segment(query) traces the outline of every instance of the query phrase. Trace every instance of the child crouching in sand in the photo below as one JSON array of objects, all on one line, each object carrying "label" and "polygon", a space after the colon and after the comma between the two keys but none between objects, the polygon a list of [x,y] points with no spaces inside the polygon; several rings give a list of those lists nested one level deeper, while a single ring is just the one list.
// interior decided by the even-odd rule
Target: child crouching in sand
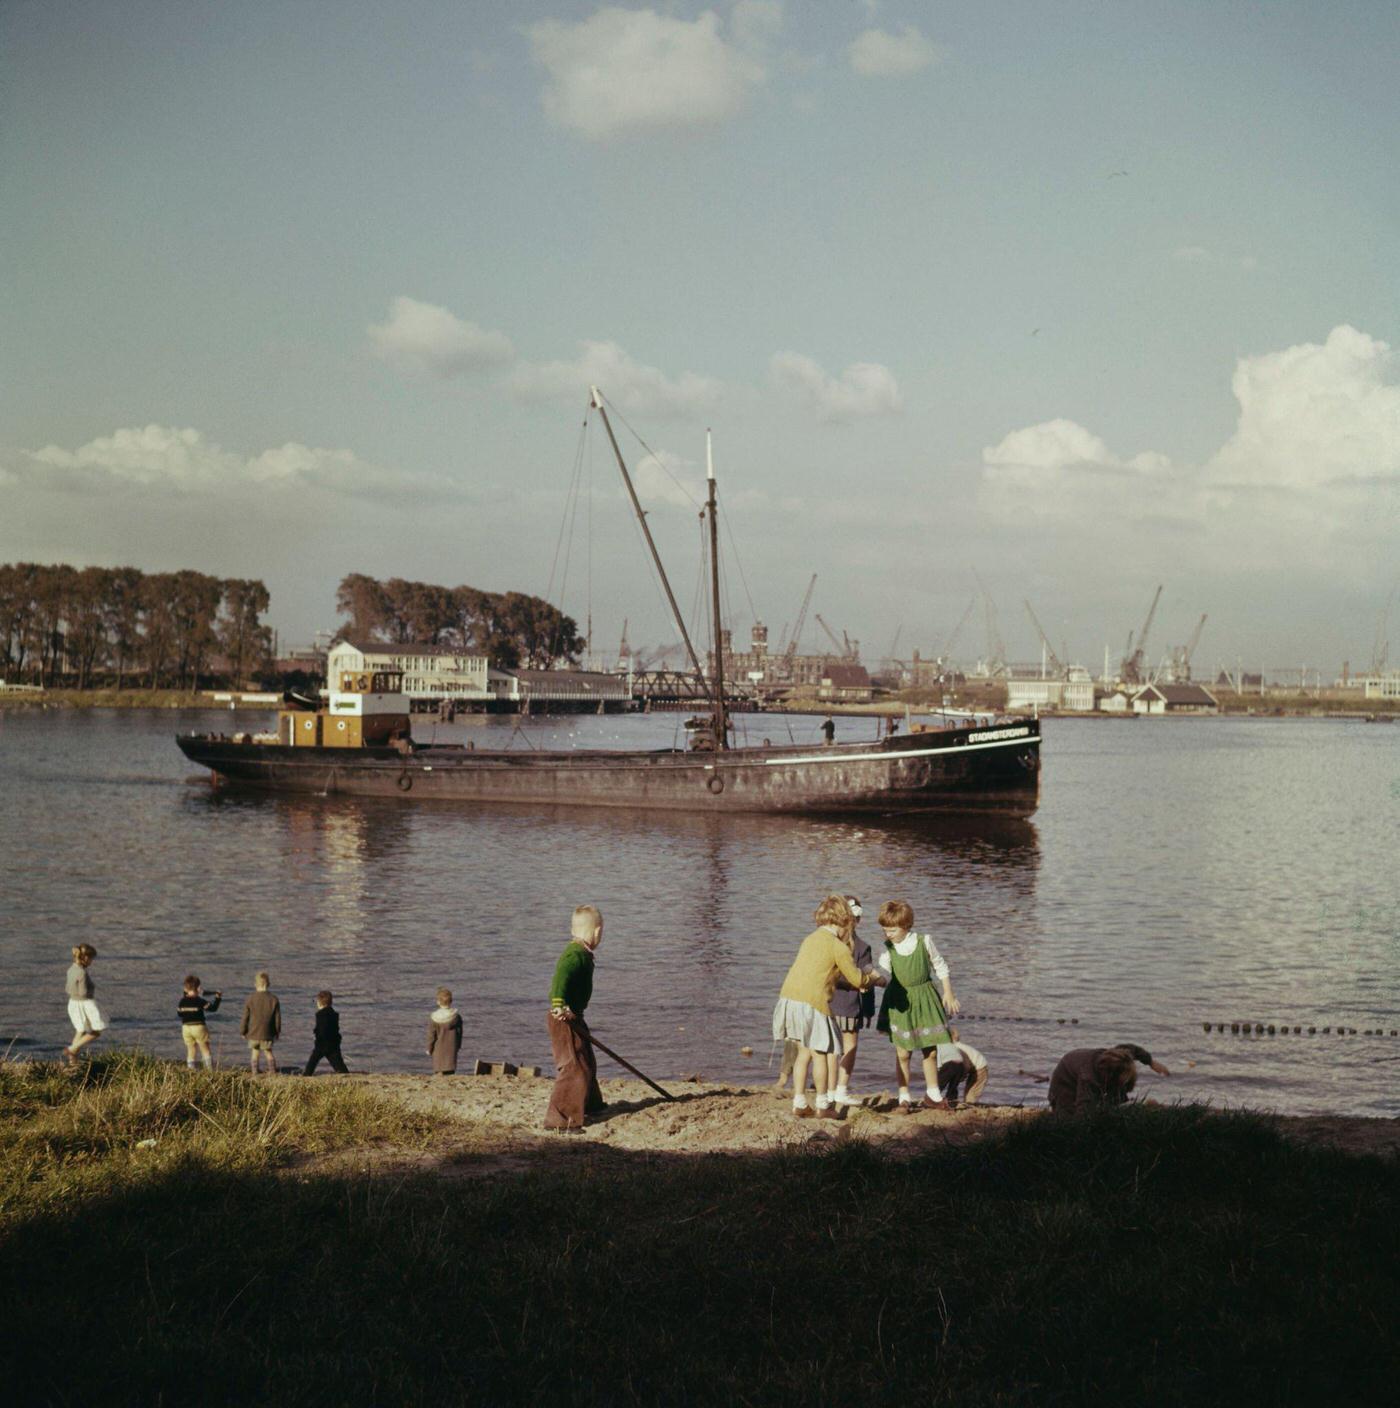
[{"label": "child crouching in sand", "polygon": [[877,981],[875,973],[862,973],[855,963],[849,944],[855,921],[844,897],[832,894],[823,900],[813,916],[818,928],[804,939],[784,981],[773,1014],[773,1041],[792,1039],[799,1044],[794,1067],[794,1118],[812,1118],[814,1113],[806,1098],[807,1075],[810,1069],[816,1089],[816,1118],[841,1119],[841,1110],[833,1106],[828,1092],[828,1054],[839,1058],[843,1046],[841,1034],[831,1016],[830,999],[838,972],[855,991],[862,991]]},{"label": "child crouching in sand", "polygon": [[[910,1052],[921,1053],[926,1092],[920,1108],[944,1111],[949,1108],[938,1085],[937,1046],[954,1041],[948,1026],[948,1014],[956,1015],[960,1008],[951,986],[948,967],[930,936],[912,933],[913,909],[903,901],[889,901],[880,908],[878,920],[887,941],[878,965],[890,978],[876,1028],[888,1034],[895,1049],[899,1110],[906,1115],[914,1111],[910,1093]],[[941,999],[933,983],[936,976],[942,987]]]}]

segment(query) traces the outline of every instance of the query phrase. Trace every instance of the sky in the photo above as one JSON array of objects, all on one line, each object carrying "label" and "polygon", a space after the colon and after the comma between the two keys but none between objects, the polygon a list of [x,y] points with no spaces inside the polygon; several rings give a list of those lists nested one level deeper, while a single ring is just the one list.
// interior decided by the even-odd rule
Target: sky
[{"label": "sky", "polygon": [[[817,573],[813,609],[871,659],[942,651],[974,596],[985,590],[1011,658],[1040,658],[1028,600],[1057,649],[1096,669],[1119,654],[1164,584],[1148,655],[1185,642],[1206,613],[1196,667],[1366,669],[1400,574],[1400,175],[1400,6],[1375,3],[917,3],[913,0],[737,0],[709,5],[450,0],[6,0],[0,7],[0,558],[263,577],[284,645],[336,627],[335,584],[350,571],[545,595],[593,629],[596,651],[674,640],[604,440],[582,429],[591,382],[639,435],[619,434],[686,614],[694,600],[707,427],[725,510],[727,613],[741,640],[757,614],[776,640]],[[979,605],[955,642],[958,656],[986,652],[986,611]],[[809,613],[803,648],[825,645]]]}]

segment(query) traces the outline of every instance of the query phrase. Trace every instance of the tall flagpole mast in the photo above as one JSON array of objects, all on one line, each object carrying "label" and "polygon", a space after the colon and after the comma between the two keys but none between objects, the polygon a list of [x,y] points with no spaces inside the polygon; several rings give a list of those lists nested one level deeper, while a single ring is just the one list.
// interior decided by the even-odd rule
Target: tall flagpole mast
[{"label": "tall flagpole mast", "polygon": [[709,530],[711,566],[713,650],[714,664],[712,696],[713,712],[712,719],[716,750],[727,749],[727,724],[724,693],[723,654],[723,634],[720,607],[719,561],[716,486],[713,463],[711,433],[707,427],[706,446]]}]

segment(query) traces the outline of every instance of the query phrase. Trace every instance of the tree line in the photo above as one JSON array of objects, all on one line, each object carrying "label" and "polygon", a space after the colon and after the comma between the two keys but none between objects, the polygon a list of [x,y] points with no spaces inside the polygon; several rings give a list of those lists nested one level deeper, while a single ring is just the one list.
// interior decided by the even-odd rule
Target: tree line
[{"label": "tree line", "polygon": [[348,622],[341,633],[344,637],[375,640],[390,644],[427,643],[485,655],[499,668],[544,668],[564,664],[576,664],[586,644],[575,621],[539,597],[516,592],[494,593],[466,586],[447,587],[395,578],[382,581],[359,573],[345,576],[339,584],[336,605]]},{"label": "tree line", "polygon": [[272,630],[260,622],[271,601],[266,586],[259,580],[214,577],[194,570],[147,574],[134,567],[98,568],[22,563],[0,565],[0,674],[11,683],[30,682],[46,686],[69,682],[82,689],[104,682],[197,690],[201,676],[208,676],[216,653],[223,656],[223,672],[232,683],[242,684],[267,665],[272,649]]}]

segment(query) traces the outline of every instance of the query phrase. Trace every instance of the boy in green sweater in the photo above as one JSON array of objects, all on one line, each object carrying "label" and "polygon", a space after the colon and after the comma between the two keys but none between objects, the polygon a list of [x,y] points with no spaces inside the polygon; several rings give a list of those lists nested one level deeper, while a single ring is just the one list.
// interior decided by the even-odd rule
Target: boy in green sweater
[{"label": "boy in green sweater", "polygon": [[584,1013],[592,994],[594,954],[603,936],[603,917],[593,905],[579,905],[572,913],[570,941],[557,960],[550,990],[550,1011],[548,1021],[552,1050],[558,1073],[546,1113],[545,1127],[567,1132],[581,1132],[586,1116],[605,1108],[596,1079],[596,1059]]}]

